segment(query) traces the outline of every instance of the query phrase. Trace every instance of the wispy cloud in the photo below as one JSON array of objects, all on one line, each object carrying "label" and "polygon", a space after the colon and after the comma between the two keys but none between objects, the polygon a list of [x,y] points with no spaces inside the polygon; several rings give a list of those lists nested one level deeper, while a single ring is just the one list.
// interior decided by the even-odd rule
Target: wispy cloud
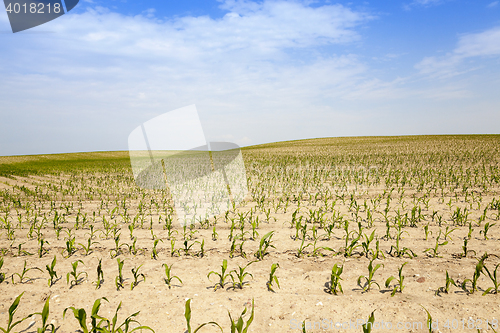
[{"label": "wispy cloud", "polygon": [[454,76],[474,69],[474,67],[460,68],[466,59],[474,57],[495,57],[500,56],[500,27],[496,27],[479,33],[473,33],[462,35],[459,40],[454,50],[446,55],[438,57],[434,56],[425,58],[414,67],[423,74],[430,75],[434,77],[445,77]]},{"label": "wispy cloud", "polygon": [[[110,140],[110,145],[117,145],[117,140],[126,136],[129,129],[155,115],[183,106],[196,103],[202,116],[210,114],[207,136],[233,135],[237,143],[247,143],[249,139],[257,141],[256,128],[244,128],[256,117],[286,117],[291,113],[299,113],[313,105],[357,89],[358,83],[364,81],[367,68],[355,55],[337,55],[322,49],[337,45],[346,45],[358,42],[361,37],[357,31],[360,26],[373,19],[370,15],[341,5],[309,6],[306,2],[292,1],[266,1],[260,2],[226,1],[221,4],[228,12],[223,18],[215,19],[205,16],[187,16],[162,20],[154,16],[154,11],[150,10],[136,16],[121,15],[102,7],[90,7],[85,12],[64,16],[47,24],[55,33],[49,36],[27,35],[11,39],[0,52],[0,99],[3,105],[0,111],[3,115],[14,107],[20,115],[34,119],[44,118],[47,123],[61,123],[62,127],[73,129],[73,136],[83,131],[77,124],[84,122],[84,117],[100,117],[104,121],[92,125],[104,132],[112,120],[117,131],[123,131]],[[234,120],[226,115],[238,113]],[[35,109],[30,102],[35,100],[38,104]],[[22,97],[30,95],[29,101]]]},{"label": "wispy cloud", "polygon": [[450,0],[414,0],[410,3],[403,4],[403,9],[408,10],[410,10],[415,7],[429,7],[439,5],[445,2]]},{"label": "wispy cloud", "polygon": [[487,8],[491,8],[496,7],[499,5],[499,1],[494,1],[487,5]]}]

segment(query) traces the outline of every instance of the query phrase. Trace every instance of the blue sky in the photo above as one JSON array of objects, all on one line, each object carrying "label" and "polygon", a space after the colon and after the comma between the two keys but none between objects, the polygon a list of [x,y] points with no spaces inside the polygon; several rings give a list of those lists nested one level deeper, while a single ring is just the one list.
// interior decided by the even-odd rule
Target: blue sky
[{"label": "blue sky", "polygon": [[500,133],[500,1],[462,0],[320,1],[244,1],[240,0],[154,1],[82,0],[74,10],[58,19],[25,32],[12,35],[5,10],[0,11],[0,155],[110,150],[126,150],[128,134],[140,124],[158,115],[187,105],[196,104],[208,141],[231,141],[243,146],[275,141],[335,136]]}]

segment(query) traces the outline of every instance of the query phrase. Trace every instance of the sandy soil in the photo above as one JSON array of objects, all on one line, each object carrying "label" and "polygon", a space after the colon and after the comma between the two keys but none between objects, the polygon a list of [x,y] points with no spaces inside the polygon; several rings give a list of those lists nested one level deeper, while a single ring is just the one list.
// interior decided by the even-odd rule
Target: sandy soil
[{"label": "sandy soil", "polygon": [[[498,224],[490,229],[488,241],[479,233],[480,227],[476,226],[480,212],[473,210],[469,218],[475,226],[468,248],[477,252],[461,259],[463,239],[468,234],[468,226],[461,227],[451,233],[448,244],[440,247],[436,259],[423,251],[434,246],[439,226],[428,217],[430,234],[426,241],[423,227],[428,221],[421,222],[417,228],[407,228],[400,245],[415,252],[418,256],[412,259],[407,256],[399,258],[388,255],[391,245],[395,245],[395,239],[381,239],[385,234],[385,224],[382,220],[383,203],[375,215],[374,228],[363,230],[368,234],[375,230],[386,258],[374,261],[383,265],[374,275],[374,280],[379,284],[366,293],[356,284],[359,275],[368,275],[367,267],[370,260],[361,254],[361,247],[349,258],[324,250],[324,256],[310,257],[312,246],[308,247],[303,258],[297,258],[297,249],[302,241],[293,239],[296,230],[289,228],[292,213],[298,205],[292,204],[285,212],[271,213],[271,220],[266,223],[264,213],[257,214],[261,220],[258,240],[251,240],[249,234],[243,248],[248,258],[243,257],[237,252],[234,258],[230,258],[229,224],[221,216],[217,225],[218,239],[212,241],[212,228],[205,230],[198,228],[192,242],[205,240],[205,255],[199,258],[200,245],[196,243],[187,254],[171,256],[168,234],[157,222],[157,216],[153,214],[153,233],[164,241],[158,244],[159,254],[157,260],[150,258],[153,241],[146,224],[143,229],[134,229],[138,251],[136,255],[130,254],[125,247],[118,257],[125,262],[123,270],[125,284],[123,289],[117,290],[115,283],[118,267],[116,258],[111,258],[110,252],[115,246],[113,239],[102,239],[96,234],[94,250],[87,256],[81,248],[67,259],[63,255],[66,233],[61,233],[58,240],[50,224],[43,232],[48,252],[38,259],[38,243],[36,239],[28,240],[25,236],[28,230],[16,230],[16,240],[10,242],[3,233],[0,240],[0,249],[4,249],[4,267],[0,270],[6,274],[6,281],[0,284],[0,327],[6,326],[9,306],[18,294],[24,293],[15,318],[20,318],[29,313],[41,311],[45,300],[50,297],[50,319],[58,328],[58,332],[77,332],[78,324],[70,311],[63,320],[63,309],[72,306],[85,309],[89,313],[95,300],[104,296],[110,301],[102,304],[100,314],[110,319],[121,301],[118,321],[139,310],[138,321],[153,328],[157,332],[186,332],[184,313],[185,299],[192,298],[192,324],[195,329],[199,324],[210,321],[217,321],[226,332],[230,332],[229,311],[235,318],[255,300],[255,318],[248,331],[255,332],[298,332],[299,323],[305,320],[308,326],[307,332],[351,331],[362,332],[361,327],[355,324],[359,320],[365,321],[374,309],[376,322],[385,322],[385,332],[428,332],[425,328],[418,328],[418,323],[426,324],[427,315],[421,306],[428,310],[439,326],[436,332],[477,332],[476,328],[487,329],[485,321],[493,322],[500,318],[500,302],[496,294],[481,295],[493,284],[484,274],[478,279],[479,291],[469,294],[453,285],[449,294],[441,293],[436,296],[436,290],[445,285],[445,271],[457,282],[472,278],[478,258],[485,252],[500,255],[500,230]],[[219,272],[223,260],[228,259],[228,271],[253,261],[260,237],[270,231],[275,232],[272,239],[274,247],[263,260],[252,263],[246,270],[254,276],[247,278],[243,289],[233,288],[229,278],[224,289],[214,290],[216,276],[206,277],[210,271]],[[342,285],[344,293],[336,296],[326,292],[333,264],[344,265]],[[389,276],[397,276],[399,267],[405,262],[409,262],[403,269],[405,290],[391,298],[392,288],[385,288],[384,283]],[[344,229],[336,228],[330,241],[321,236],[316,246],[326,246],[338,251],[344,246]],[[66,283],[66,274],[71,271],[71,262],[82,260],[77,270],[88,272],[88,277],[82,276],[81,284],[71,287]],[[426,215],[436,210],[449,222],[452,209],[433,197]],[[48,287],[45,265],[49,265],[55,255],[57,259],[56,271],[60,277],[53,286]],[[272,263],[281,265],[276,272],[280,285],[274,292],[268,291],[266,285]],[[181,278],[183,283],[174,280],[171,289],[164,282],[164,263],[173,265],[172,274]],[[35,332],[40,322],[40,315],[17,326],[16,331]],[[131,269],[141,265],[140,271],[147,278],[131,290],[132,276]],[[96,291],[96,268],[100,258],[103,264],[104,282]],[[73,231],[77,243],[85,243],[90,232],[86,229]],[[21,284],[16,273],[21,273],[25,261],[28,268],[37,267],[43,271],[31,270]],[[129,229],[122,228],[120,242],[131,244]],[[351,217],[347,206],[339,202],[335,208],[347,218]],[[175,248],[182,248],[182,228],[175,226],[177,231]],[[492,256],[484,262],[492,270],[500,261],[497,257]],[[323,206],[320,202],[315,206],[302,206],[301,211],[304,216],[309,208],[316,210]],[[97,206],[97,202],[86,202],[85,206],[89,213]],[[23,250],[35,255],[18,255],[18,245],[21,241]],[[216,327],[206,326],[200,332],[217,332]],[[239,210],[247,211],[256,205],[250,202]],[[380,192],[374,188],[365,198],[376,196]],[[492,212],[485,222],[497,223]],[[445,325],[448,320],[450,327],[456,319],[457,328],[447,329]],[[452,208],[465,207],[466,203],[460,200]],[[482,202],[489,202],[493,198],[484,196]],[[357,226],[351,221],[351,230],[357,230]],[[411,200],[411,192],[407,192],[407,201]],[[330,217],[333,212],[327,211],[326,218]],[[388,322],[393,326],[388,330]]]}]

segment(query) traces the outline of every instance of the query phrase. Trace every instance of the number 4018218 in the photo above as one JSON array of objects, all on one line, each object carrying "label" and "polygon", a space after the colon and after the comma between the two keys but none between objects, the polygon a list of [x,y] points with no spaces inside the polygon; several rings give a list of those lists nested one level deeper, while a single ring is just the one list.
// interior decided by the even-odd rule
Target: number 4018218
[{"label": "number 4018218", "polygon": [[[484,321],[480,319],[470,319],[466,320],[464,319],[460,320],[455,319],[451,320],[447,320],[444,324],[444,328],[453,329],[457,329],[461,328],[463,330],[467,329],[474,330],[478,330],[485,329],[489,326],[494,329],[497,329],[499,324],[497,319],[489,320]],[[483,324],[486,327],[482,327]]]},{"label": "number 4018218", "polygon": [[9,3],[6,8],[7,13],[12,14],[12,13],[17,14],[21,13],[25,14],[29,13],[34,14],[42,14],[49,13],[47,14],[55,13],[57,14],[61,12],[62,9],[60,3],[50,4],[52,3],[31,3],[29,4]]}]

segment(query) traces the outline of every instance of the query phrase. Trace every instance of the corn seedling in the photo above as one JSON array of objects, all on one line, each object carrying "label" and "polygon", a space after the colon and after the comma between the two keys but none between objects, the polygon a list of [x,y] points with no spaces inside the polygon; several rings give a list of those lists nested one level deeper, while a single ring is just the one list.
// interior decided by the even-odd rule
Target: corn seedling
[{"label": "corn seedling", "polygon": [[373,241],[375,234],[375,230],[370,234],[372,235],[368,236],[366,234],[362,235],[365,237],[365,241],[361,244],[363,248],[365,254],[367,258],[370,251],[369,247],[371,242]]},{"label": "corn seedling", "polygon": [[[382,264],[378,264],[374,267],[373,268],[373,263],[374,259],[373,259],[369,262],[368,269],[368,273],[369,271],[368,277],[364,276],[359,276],[357,280],[357,285],[361,287],[365,292],[370,290],[372,285],[374,284],[378,286],[380,290],[380,286],[375,280],[374,282],[373,277],[376,271],[382,266],[385,266]],[[361,280],[364,279],[365,281],[364,285],[361,285]]]},{"label": "corn seedling", "polygon": [[[199,257],[204,257],[205,253],[204,248],[204,240],[203,238],[201,242],[197,242],[200,244],[200,250],[196,255]],[[242,255],[245,256],[243,251],[242,249],[242,245],[243,245],[242,243],[240,247]]]},{"label": "corn seedling", "polygon": [[472,236],[473,229],[472,224],[472,222],[469,222],[469,225],[467,239],[469,239],[470,240]]},{"label": "corn seedling", "polygon": [[177,276],[171,276],[171,269],[173,265],[168,266],[168,264],[164,264],[162,265],[163,267],[164,265],[166,278],[164,278],[165,283],[168,285],[169,289],[171,288],[171,284],[173,279],[177,279],[181,284],[183,283],[181,279]]},{"label": "corn seedling", "polygon": [[[489,256],[485,253],[478,261],[476,265],[472,280],[470,279],[466,279],[462,282],[461,287],[467,294],[473,294],[476,290],[477,292],[477,282],[481,274],[482,272],[483,274],[484,260]],[[471,287],[469,290],[467,287],[467,282],[471,282]]]},{"label": "corn seedling", "polygon": [[389,277],[386,281],[385,283],[385,287],[388,288],[392,280],[396,280],[397,284],[395,285],[391,294],[391,298],[392,297],[399,291],[401,294],[405,287],[404,284],[404,276],[402,275],[402,271],[403,267],[408,263],[406,262],[401,265],[401,266],[398,270],[398,274],[399,278],[395,278],[394,276]]},{"label": "corn seedling", "polygon": [[372,249],[371,251],[372,259],[379,259],[379,256],[385,259],[385,255],[384,255],[383,251],[381,251],[379,246],[380,246],[378,238],[376,242],[375,250]]},{"label": "corn seedling", "polygon": [[218,273],[214,271],[209,272],[207,276],[207,277],[210,281],[210,277],[213,273],[214,274],[219,277],[219,282],[217,282],[214,286],[214,291],[216,291],[218,286],[224,289],[226,279],[230,276],[230,273],[226,273],[227,267],[227,261],[225,258],[221,266],[221,273]]},{"label": "corn seedling", "polygon": [[14,322],[13,321],[15,313],[16,312],[19,305],[20,300],[24,292],[23,292],[16,298],[9,308],[8,313],[9,313],[9,317],[8,321],[7,326],[6,328],[0,327],[0,330],[4,333],[10,333],[13,331],[14,327],[20,324],[24,321],[33,316],[35,314],[30,314],[22,319]]},{"label": "corn seedling", "polygon": [[52,261],[50,266],[48,265],[46,265],[46,270],[48,271],[49,275],[48,284],[50,288],[56,281],[54,278],[58,278],[57,274],[55,270],[56,260],[56,256],[54,256],[54,258]]},{"label": "corn seedling", "polygon": [[98,242],[94,242],[92,239],[94,238],[91,236],[90,236],[87,241],[87,244],[85,245],[81,243],[77,244],[80,245],[84,251],[84,252],[86,256],[91,253],[92,249],[91,250],[92,245],[96,244],[100,244]]},{"label": "corn seedling", "polygon": [[308,247],[314,245],[311,243],[307,243],[309,244],[304,245],[305,241],[305,237],[303,238],[302,239],[301,244],[297,250],[297,257],[301,259],[305,252],[304,250]]},{"label": "corn seedling", "polygon": [[[408,234],[406,231],[402,230],[402,225],[400,224],[399,223],[396,235],[396,245],[391,245],[390,252],[389,250],[389,255],[397,257],[402,257],[406,254],[407,255],[411,258],[413,258],[417,256],[411,249],[405,247],[401,248],[400,246],[400,242],[402,238],[403,233],[407,233]],[[394,255],[392,252],[394,249]]]},{"label": "corn seedling", "polygon": [[119,260],[121,259],[117,258],[118,268],[118,275],[115,279],[115,284],[118,291],[120,288],[124,288],[123,283],[124,283],[124,279],[122,273],[123,266],[124,264],[124,260]]},{"label": "corn seedling", "polygon": [[43,258],[41,257],[48,252],[48,250],[43,248],[45,244],[50,245],[50,243],[42,238],[39,239],[39,243],[38,254],[39,258]]},{"label": "corn seedling", "polygon": [[45,333],[46,331],[50,331],[51,333],[55,333],[56,329],[54,324],[47,324],[49,313],[49,307],[50,295],[45,302],[43,309],[41,313],[35,313],[32,315],[40,315],[42,320],[42,327],[38,328],[37,329],[37,333]]},{"label": "corn seedling", "polygon": [[27,251],[23,250],[22,249],[22,245],[26,243],[20,243],[18,246],[18,251],[17,256],[33,255],[34,254]]},{"label": "corn seedling", "polygon": [[[1,272],[0,273],[0,283],[1,283],[5,280],[6,276],[5,273]],[[4,259],[2,258],[0,258],[0,270],[1,270],[4,263]]]},{"label": "corn seedling", "polygon": [[368,320],[365,324],[362,325],[363,333],[371,333],[374,323],[375,319],[374,316],[374,312],[376,311],[373,311],[370,316]]},{"label": "corn seedling", "polygon": [[132,268],[131,270],[134,278],[134,280],[131,284],[131,290],[133,290],[133,288],[139,284],[139,278],[142,277],[142,278],[145,283],[146,279],[145,276],[143,273],[139,273],[139,269],[143,266],[141,265],[136,268]]},{"label": "corn seedling", "polygon": [[343,295],[343,290],[340,281],[343,279],[339,276],[343,273],[343,266],[337,266],[337,264],[334,264],[334,265],[331,272],[329,288],[329,292],[334,295],[338,295],[338,292],[341,292]]},{"label": "corn seedling", "polygon": [[490,239],[487,236],[487,234],[490,228],[494,226],[495,225],[497,224],[494,223],[492,224],[488,222],[484,225],[483,230],[479,231],[481,232],[479,233],[484,235],[484,239],[486,240]]},{"label": "corn seedling", "polygon": [[259,260],[262,260],[265,256],[265,255],[269,254],[268,249],[270,247],[274,248],[276,247],[270,243],[273,243],[271,239],[275,231],[271,231],[261,238],[259,246],[259,248],[255,254],[254,253],[255,257]]},{"label": "corn seedling", "polygon": [[436,238],[435,246],[433,248],[429,248],[423,251],[426,252],[432,252],[432,257],[441,257],[439,256],[438,255],[438,250],[439,246],[443,246],[448,244],[448,241],[444,241],[443,243],[439,243],[439,239],[441,235],[441,230],[440,230],[438,235]]},{"label": "corn seedling", "polygon": [[97,289],[99,289],[101,285],[104,281],[104,276],[102,268],[102,259],[99,259],[99,262],[96,269],[97,273],[96,288]]},{"label": "corn seedling", "polygon": [[179,257],[180,255],[180,251],[181,251],[180,247],[179,249],[175,249],[175,241],[176,243],[175,239],[172,238],[170,241],[171,245],[171,256],[173,257],[177,254]]},{"label": "corn seedling", "polygon": [[446,277],[445,286],[443,287],[438,288],[437,292],[436,290],[436,295],[439,295],[439,293],[443,292],[447,294],[449,293],[450,286],[452,285],[456,287],[456,285],[455,281],[451,278],[450,279],[449,274],[447,270],[446,272]]},{"label": "corn seedling", "polygon": [[136,246],[137,238],[136,236],[133,240],[131,245],[127,244],[124,245],[128,248],[129,254],[131,254],[135,256],[140,252],[144,253],[144,250],[142,249],[138,249]]},{"label": "corn seedling", "polygon": [[427,309],[421,305],[422,308],[426,311],[427,315],[426,327],[427,327],[429,333],[432,333],[433,323],[432,317],[431,316]]},{"label": "corn seedling", "polygon": [[245,308],[239,317],[235,322],[228,310],[228,314],[231,322],[231,333],[247,333],[249,327],[253,321],[254,317],[254,301],[252,298],[252,309],[251,314],[247,321],[245,326],[243,317],[246,313],[247,309],[245,306]]},{"label": "corn seedling", "polygon": [[500,286],[500,281],[497,280],[497,270],[500,265],[500,264],[495,265],[495,269],[492,274],[485,265],[484,268],[486,272],[487,272],[488,276],[492,282],[494,286],[487,289],[485,291],[483,294],[483,296],[489,293],[498,294],[498,290]]},{"label": "corn seedling", "polygon": [[162,239],[154,239],[153,242],[153,247],[151,255],[151,258],[156,260],[158,256],[158,253],[157,246],[160,241],[163,242]]},{"label": "corn seedling", "polygon": [[212,240],[215,241],[219,238],[217,237],[219,237],[217,232],[216,231],[216,225],[214,224],[212,232]]},{"label": "corn seedling", "polygon": [[309,256],[313,256],[315,257],[320,256],[324,256],[324,254],[319,251],[321,250],[325,250],[333,252],[335,252],[335,250],[329,247],[324,246],[316,247],[317,241],[316,239],[313,244],[313,250],[311,254],[309,254]]},{"label": "corn seedling", "polygon": [[[82,260],[77,260],[71,264],[72,266],[72,271],[68,273],[67,274],[67,283],[71,285],[70,286],[70,288],[79,284],[83,281],[79,277],[84,274],[88,279],[88,275],[87,273],[83,271],[84,272],[77,273],[77,268],[79,263],[84,264]],[[73,279],[70,284],[70,276],[74,278]]]},{"label": "corn seedling", "polygon": [[[244,267],[238,266],[238,270],[233,270],[230,272],[230,276],[232,280],[233,284],[233,288],[234,290],[237,286],[239,289],[243,289],[243,286],[250,282],[244,280],[247,275],[253,278],[253,275],[250,273],[245,271],[248,266],[254,262],[250,262],[245,266]],[[236,278],[233,276],[233,272],[235,274]]]},{"label": "corn seedling", "polygon": [[270,273],[268,281],[267,280],[266,285],[269,291],[275,292],[273,289],[273,282],[274,284],[275,282],[279,289],[280,287],[278,278],[275,274],[275,273],[278,267],[279,269],[279,264],[277,263],[273,263],[275,264],[272,264]]},{"label": "corn seedling", "polygon": [[[72,237],[66,241],[66,247],[62,252],[63,257],[68,258],[72,256],[77,250],[75,246],[75,239],[76,238]],[[65,251],[67,255],[65,257],[64,255]]]},{"label": "corn seedling", "polygon": [[192,332],[191,323],[191,306],[190,308],[191,299],[188,299],[185,304],[185,317],[187,324],[187,333],[195,333],[199,331],[202,328],[207,325],[212,325],[217,326],[220,330],[222,333],[223,331],[219,324],[215,322],[207,322],[200,325],[193,331]]},{"label": "corn seedling", "polygon": [[468,253],[471,252],[473,252],[475,256],[476,255],[476,251],[468,249],[468,238],[464,238],[464,243],[462,247],[463,251],[463,253],[459,255],[459,256],[463,258],[467,257]]},{"label": "corn seedling", "polygon": [[184,239],[183,245],[184,243],[184,248],[182,250],[184,251],[184,255],[189,255],[189,252],[192,247],[197,243],[197,241],[193,242],[194,243],[189,244],[187,238],[185,241]]},{"label": "corn seedling", "polygon": [[114,258],[121,254],[121,248],[124,247],[128,246],[128,244],[122,243],[120,243],[120,234],[118,234],[114,237],[115,247],[115,248],[110,250],[110,254],[111,258]]},{"label": "corn seedling", "polygon": [[[20,273],[14,273],[11,278],[13,284],[15,283],[14,281],[14,277],[17,276],[19,277],[19,281],[20,283],[24,283],[29,281],[32,280],[25,275],[31,270],[37,270],[41,272],[43,272],[40,268],[36,267],[28,268],[26,268],[27,263],[25,259],[24,264],[23,271]],[[26,278],[26,282],[25,280]]]}]

